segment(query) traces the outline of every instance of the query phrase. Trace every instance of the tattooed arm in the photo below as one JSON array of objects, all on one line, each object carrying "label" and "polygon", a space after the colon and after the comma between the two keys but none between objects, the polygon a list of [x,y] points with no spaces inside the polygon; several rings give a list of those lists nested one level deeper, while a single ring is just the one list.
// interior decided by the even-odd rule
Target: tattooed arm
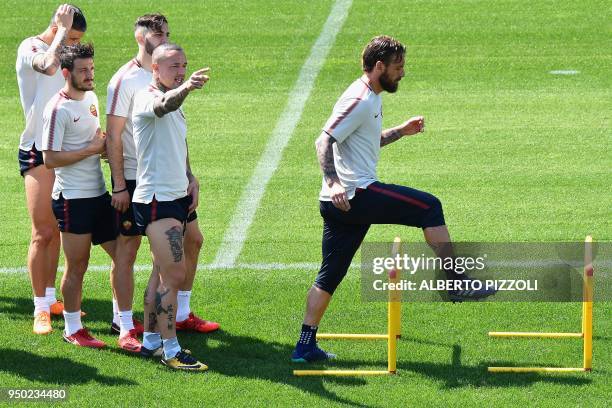
[{"label": "tattooed arm", "polygon": [[[166,92],[161,96],[155,99],[154,102],[153,109],[157,117],[162,117],[168,113],[175,111],[180,107],[190,92],[196,89],[201,89],[209,79],[208,75],[204,74],[209,71],[208,67],[197,71],[192,74],[189,79],[180,86]],[[158,79],[158,87],[163,88],[159,82]]]},{"label": "tattooed arm", "polygon": [[380,146],[383,147],[396,141],[400,139],[404,136],[414,135],[415,134],[424,131],[424,118],[421,116],[417,116],[412,118],[400,125],[396,127],[389,129],[383,131],[381,137]]},{"label": "tattooed arm", "polygon": [[66,35],[72,26],[74,12],[74,8],[66,4],[64,4],[59,7],[55,16],[55,23],[57,26],[57,31],[49,48],[44,54],[40,54],[35,57],[32,62],[33,69],[46,75],[54,75],[57,70],[60,66],[60,60],[59,55]]},{"label": "tattooed arm", "polygon": [[330,194],[332,202],[335,207],[344,211],[350,210],[350,204],[345,189],[341,184],[335,168],[333,150],[333,143],[336,143],[335,139],[326,132],[322,132],[315,143],[318,159],[325,181],[330,188],[331,192]]}]

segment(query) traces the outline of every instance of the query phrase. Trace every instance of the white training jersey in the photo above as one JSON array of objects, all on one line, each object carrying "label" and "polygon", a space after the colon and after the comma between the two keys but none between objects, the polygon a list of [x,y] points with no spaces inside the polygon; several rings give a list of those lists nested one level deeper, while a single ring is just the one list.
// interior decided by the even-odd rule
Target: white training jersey
[{"label": "white training jersey", "polygon": [[25,118],[25,128],[20,137],[19,149],[27,151],[31,150],[32,146],[36,145],[38,150],[41,150],[42,142],[43,122],[42,118],[44,109],[48,101],[63,87],[65,81],[59,68],[53,76],[46,75],[35,71],[32,65],[34,58],[40,54],[44,54],[50,46],[38,37],[30,37],[21,42],[17,52],[16,70],[21,102]]},{"label": "white training jersey", "polygon": [[137,162],[136,149],[133,134],[133,128],[132,115],[134,100],[136,93],[146,88],[151,82],[152,78],[152,73],[143,68],[138,61],[134,58],[118,70],[112,78],[108,86],[107,93],[106,115],[113,115],[126,118],[126,123],[121,134],[123,149],[123,156],[124,178],[127,180],[135,180],[137,172]]},{"label": "white training jersey", "polygon": [[172,201],[186,196],[188,183],[186,172],[186,160],[187,156],[186,133],[187,129],[184,115],[181,109],[169,113],[160,118],[155,115],[153,108],[154,99],[164,94],[155,85],[149,84],[146,88],[135,95],[133,114],[134,136],[137,154],[137,177],[136,187],[133,197],[133,202],[144,203],[150,203],[154,197],[158,201]]},{"label": "white training jersey", "polygon": [[[342,95],[335,105],[332,114],[322,130],[337,140],[333,145],[334,163],[341,185],[345,188],[348,198],[353,199],[357,188],[365,188],[378,179],[376,169],[379,158],[382,129],[382,99],[380,95],[375,93],[365,79],[361,78],[351,84]],[[323,178],[322,188],[319,197],[320,201],[331,201],[329,187]]]},{"label": "white training jersey", "polygon": [[[42,144],[42,150],[61,151],[74,151],[86,148],[94,137],[100,125],[98,113],[98,100],[96,94],[91,91],[86,92],[82,100],[73,100],[61,90],[56,96],[51,99],[45,108],[43,118],[44,126]],[[60,192],[66,199],[88,198],[100,196],[106,192],[105,184],[100,162],[100,154],[95,154],[70,165],[55,168],[55,180],[52,193],[52,199],[59,199]]]}]

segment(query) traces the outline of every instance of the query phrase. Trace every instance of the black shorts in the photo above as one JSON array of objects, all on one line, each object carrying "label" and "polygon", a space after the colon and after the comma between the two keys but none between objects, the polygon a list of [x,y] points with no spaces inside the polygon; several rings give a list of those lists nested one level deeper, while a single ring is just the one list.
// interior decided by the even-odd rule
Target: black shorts
[{"label": "black shorts", "polygon": [[425,228],[445,225],[444,215],[440,201],[434,195],[404,186],[374,182],[365,189],[358,189],[354,197],[349,201],[351,208],[347,213],[335,207],[332,202],[320,201],[320,213],[324,220],[322,242],[322,263],[314,285],[332,295],[345,275],[355,254],[372,224],[394,224]]},{"label": "black shorts", "polygon": [[168,218],[172,218],[177,220],[184,225],[186,224],[191,200],[191,196],[187,196],[171,201],[157,201],[155,197],[154,197],[152,202],[147,204],[134,202],[132,203],[136,225],[140,234],[146,237],[146,229],[149,224],[157,220]]},{"label": "black shorts", "polygon": [[117,235],[114,222],[115,212],[111,205],[111,198],[108,192],[100,196],[89,198],[65,199],[61,193],[60,198],[52,200],[52,208],[55,216],[58,221],[58,227],[61,232],[67,232],[77,234],[92,234],[92,244],[96,245],[115,240]]},{"label": "black shorts", "polygon": [[31,149],[27,151],[19,149],[18,156],[18,160],[20,169],[20,173],[23,178],[25,172],[33,168],[44,164],[42,152],[36,149],[34,144]]},{"label": "black shorts", "polygon": [[[142,234],[136,224],[133,207],[133,203],[130,203],[130,205],[126,211],[122,213],[122,212],[116,210],[115,218],[116,224],[116,228],[119,234],[126,236],[138,236]],[[131,201],[136,187],[136,180],[129,180],[125,180],[128,193]],[[195,210],[189,214],[187,218],[187,223],[194,221],[198,217]],[[111,177],[111,182],[114,191],[114,183]]]}]

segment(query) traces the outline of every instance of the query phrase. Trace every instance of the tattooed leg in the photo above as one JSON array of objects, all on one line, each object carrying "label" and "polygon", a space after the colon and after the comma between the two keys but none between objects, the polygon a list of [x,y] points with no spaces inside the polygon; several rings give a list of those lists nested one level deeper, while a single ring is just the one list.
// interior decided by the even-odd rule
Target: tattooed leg
[{"label": "tattooed leg", "polygon": [[183,258],[183,232],[181,227],[177,226],[173,226],[165,232],[167,237],[174,262],[180,262]]},{"label": "tattooed leg", "polygon": [[155,309],[155,298],[158,286],[159,286],[159,266],[154,265],[152,273],[145,290],[144,299],[144,323],[145,331],[159,333],[159,329],[157,323],[157,317]]},{"label": "tattooed leg", "polygon": [[185,277],[185,263],[183,245],[183,227],[177,220],[165,218],[152,223],[146,228],[155,264],[159,266],[159,272],[161,284],[156,292],[154,309],[157,323],[162,339],[176,338],[177,289],[183,284]]}]

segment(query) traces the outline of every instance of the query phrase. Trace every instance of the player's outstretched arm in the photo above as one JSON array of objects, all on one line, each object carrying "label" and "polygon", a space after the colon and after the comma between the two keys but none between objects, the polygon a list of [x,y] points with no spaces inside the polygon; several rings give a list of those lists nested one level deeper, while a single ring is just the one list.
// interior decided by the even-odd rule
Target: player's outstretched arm
[{"label": "player's outstretched arm", "polygon": [[75,163],[95,154],[99,154],[105,151],[106,137],[99,127],[96,134],[87,147],[73,151],[63,151],[43,150],[43,158],[46,168],[54,168],[67,166]]},{"label": "player's outstretched arm", "polygon": [[384,130],[381,135],[380,147],[382,147],[392,143],[400,139],[405,136],[408,136],[416,134],[420,132],[424,132],[424,118],[421,116],[411,118],[399,126],[390,129]]},{"label": "player's outstretched arm", "polygon": [[204,68],[195,72],[190,76],[189,80],[185,82],[180,86],[172,90],[168,91],[162,96],[155,99],[153,107],[156,116],[161,117],[168,113],[175,111],[180,107],[190,92],[197,89],[201,89],[204,85],[209,80],[209,76],[205,74],[209,71],[209,68]]},{"label": "player's outstretched arm", "polygon": [[351,208],[349,202],[348,197],[344,188],[341,184],[335,168],[333,150],[333,143],[335,143],[335,139],[326,132],[322,132],[315,143],[318,159],[325,181],[331,190],[331,196],[332,202],[335,207],[344,211],[348,211]]},{"label": "player's outstretched arm", "polygon": [[65,38],[66,34],[72,27],[74,13],[75,11],[73,7],[67,4],[62,4],[58,9],[55,16],[55,22],[57,26],[57,31],[53,40],[48,50],[43,54],[37,55],[32,62],[33,69],[46,75],[54,75],[57,70],[60,66],[59,54]]}]

